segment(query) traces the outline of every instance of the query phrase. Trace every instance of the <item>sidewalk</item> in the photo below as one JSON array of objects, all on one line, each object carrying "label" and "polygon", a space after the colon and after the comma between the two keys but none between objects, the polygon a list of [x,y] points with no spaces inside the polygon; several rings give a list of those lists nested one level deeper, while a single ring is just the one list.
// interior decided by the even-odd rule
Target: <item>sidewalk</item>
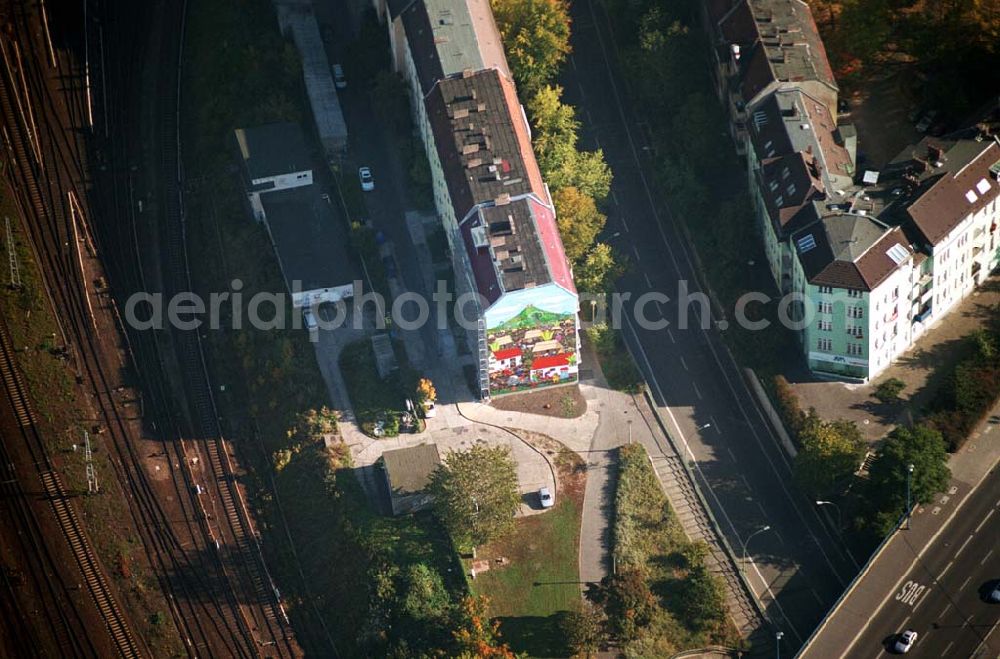
[{"label": "sidewalk", "polygon": [[[855,384],[806,378],[799,381],[789,375],[803,411],[813,406],[821,418],[828,419],[840,418],[856,422],[867,440],[874,443],[886,434],[909,412],[918,410],[927,403],[939,384],[938,367],[944,364],[953,364],[961,351],[964,337],[983,325],[983,309],[1000,304],[1000,277],[994,276],[926,331],[908,351],[902,355],[871,384]],[[898,378],[907,384],[902,396],[905,402],[902,406],[885,406],[872,397],[876,384],[891,378]]]},{"label": "sidewalk", "polygon": [[[939,496],[933,503],[915,508],[911,520],[911,529],[905,532],[896,532],[869,562],[823,620],[801,651],[799,657],[840,657],[872,615],[878,604],[903,576],[909,572],[914,561],[913,555],[928,544],[954,516],[959,506],[974,492],[975,488],[1000,460],[1000,427],[987,419],[975,431],[964,448],[949,460],[952,477],[948,492]],[[1000,403],[992,410],[992,415],[1000,415]]]}]

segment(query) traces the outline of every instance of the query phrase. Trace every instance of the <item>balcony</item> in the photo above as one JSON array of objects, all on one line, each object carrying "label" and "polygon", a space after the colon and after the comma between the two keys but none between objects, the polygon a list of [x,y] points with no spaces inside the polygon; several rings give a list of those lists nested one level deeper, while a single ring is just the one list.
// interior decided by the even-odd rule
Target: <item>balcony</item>
[{"label": "balcony", "polygon": [[922,323],[932,315],[933,308],[931,304],[928,304],[921,308],[920,312],[915,316],[914,321]]}]

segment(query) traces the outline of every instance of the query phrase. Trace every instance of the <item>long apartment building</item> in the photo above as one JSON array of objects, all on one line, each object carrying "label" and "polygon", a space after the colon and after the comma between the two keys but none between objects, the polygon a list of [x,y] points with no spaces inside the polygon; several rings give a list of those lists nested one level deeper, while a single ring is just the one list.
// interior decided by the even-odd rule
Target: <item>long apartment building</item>
[{"label": "long apartment building", "polygon": [[578,297],[556,224],[554,206],[534,156],[527,117],[517,95],[488,0],[393,0],[385,6],[394,66],[408,82],[412,111],[430,163],[436,209],[448,239],[459,293],[475,293],[479,301],[468,339],[477,368],[480,392],[483,398],[534,388],[576,382],[579,368]]},{"label": "long apartment building", "polygon": [[837,87],[808,5],[798,0],[711,0],[704,4],[704,17],[711,37],[718,93],[729,113],[730,130],[740,153],[746,155],[750,190],[765,254],[777,287],[785,294],[793,294],[792,315],[809,368],[816,374],[866,381],[879,374],[988,276],[1000,264],[1000,202],[1000,140],[975,128],[943,139],[928,138],[906,149],[882,170],[857,171],[857,136],[853,126],[838,120]]}]

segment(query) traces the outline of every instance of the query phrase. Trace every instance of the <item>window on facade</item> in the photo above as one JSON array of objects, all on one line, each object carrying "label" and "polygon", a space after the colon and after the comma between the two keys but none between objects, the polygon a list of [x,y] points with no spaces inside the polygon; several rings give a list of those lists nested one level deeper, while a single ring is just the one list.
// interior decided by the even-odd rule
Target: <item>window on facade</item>
[{"label": "window on facade", "polygon": [[833,290],[832,287],[828,286],[819,286],[817,291],[821,294],[832,294]]},{"label": "window on facade", "polygon": [[855,343],[847,343],[847,354],[851,356],[861,356],[863,353],[862,345]]},{"label": "window on facade", "polygon": [[862,295],[862,291],[854,289],[848,289],[847,291],[848,297],[853,298],[860,298]]},{"label": "window on facade", "polygon": [[819,302],[819,313],[824,314],[832,314],[833,310],[833,306],[831,302]]},{"label": "window on facade", "polygon": [[863,318],[863,308],[859,306],[852,306],[848,308],[848,317],[858,319]]},{"label": "window on facade", "polygon": [[769,189],[773,192],[777,190],[779,186],[778,182],[773,180],[769,182]]},{"label": "window on facade", "polygon": [[817,350],[822,351],[828,352],[832,350],[832,340],[828,338],[821,338],[823,337],[817,339]]},{"label": "window on facade", "polygon": [[790,174],[790,171],[788,167],[785,167],[782,171],[781,175],[783,180],[789,178]]},{"label": "window on facade", "polygon": [[832,331],[832,322],[828,320],[818,320],[818,329],[821,331],[828,332]]}]

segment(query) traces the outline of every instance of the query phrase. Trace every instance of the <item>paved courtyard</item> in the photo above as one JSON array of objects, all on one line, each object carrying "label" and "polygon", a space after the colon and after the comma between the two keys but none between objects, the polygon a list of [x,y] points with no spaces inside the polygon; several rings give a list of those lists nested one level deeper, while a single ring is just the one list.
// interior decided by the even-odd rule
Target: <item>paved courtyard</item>
[{"label": "paved courtyard", "polygon": [[[940,374],[937,370],[940,365],[953,363],[963,348],[963,337],[981,326],[987,310],[1000,304],[1000,276],[994,275],[981,287],[925,333],[910,350],[901,357],[871,384],[851,384],[842,382],[789,378],[804,410],[814,407],[821,418],[830,419],[840,418],[855,421],[869,441],[877,441],[899,423],[927,403],[940,383]],[[901,396],[906,404],[897,406],[886,406],[872,397],[876,385],[890,378],[898,378],[907,384]]]}]

